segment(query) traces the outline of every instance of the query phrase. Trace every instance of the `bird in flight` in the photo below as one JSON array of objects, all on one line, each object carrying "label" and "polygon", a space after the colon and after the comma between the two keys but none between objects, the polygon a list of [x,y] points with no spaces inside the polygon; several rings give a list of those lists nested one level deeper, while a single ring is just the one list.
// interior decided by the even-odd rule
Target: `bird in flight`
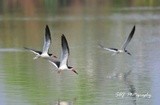
[{"label": "bird in flight", "polygon": [[128,45],[132,38],[134,34],[135,30],[135,25],[132,29],[132,30],[129,35],[128,37],[122,46],[121,49],[113,48],[107,48],[100,44],[98,45],[105,50],[113,52],[113,55],[121,53],[128,53],[126,54],[131,55],[131,53],[126,50],[127,45]]},{"label": "bird in flight", "polygon": [[69,66],[68,65],[68,59],[70,52],[69,53],[69,48],[68,43],[65,36],[62,34],[61,39],[61,44],[62,48],[61,53],[60,60],[55,60],[55,59],[50,57],[49,59],[48,57],[49,62],[53,64],[58,70],[58,74],[59,73],[64,70],[68,70],[72,71],[77,74],[79,74],[77,72],[73,67]]},{"label": "bird in flight", "polygon": [[56,58],[57,57],[52,54],[48,53],[49,52],[49,48],[51,43],[51,35],[50,30],[48,26],[49,25],[46,25],[45,30],[44,40],[43,49],[42,51],[38,51],[30,48],[24,47],[25,49],[30,51],[35,54],[37,55],[32,59],[36,59],[40,57],[45,58],[52,57]]}]

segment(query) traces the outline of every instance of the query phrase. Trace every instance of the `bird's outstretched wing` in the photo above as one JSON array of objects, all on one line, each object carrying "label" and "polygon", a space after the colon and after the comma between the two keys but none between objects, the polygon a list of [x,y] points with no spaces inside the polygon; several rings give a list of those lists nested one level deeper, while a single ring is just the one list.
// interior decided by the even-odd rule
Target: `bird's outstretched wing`
[{"label": "bird's outstretched wing", "polygon": [[43,47],[43,51],[41,52],[45,53],[48,53],[51,42],[51,35],[48,25],[46,25],[45,30],[44,43]]},{"label": "bird's outstretched wing", "polygon": [[56,58],[51,57],[49,58],[47,58],[49,62],[55,66],[57,68],[59,68],[60,64],[60,61],[56,60],[54,59]]},{"label": "bird's outstretched wing", "polygon": [[122,47],[122,49],[124,49],[125,50],[128,44],[131,40],[134,34],[135,30],[135,24],[134,27],[133,27],[131,32],[130,33],[128,37],[124,43]]},{"label": "bird's outstretched wing", "polygon": [[99,47],[100,47],[105,50],[113,52],[117,52],[119,50],[115,48],[107,48],[100,44],[99,43]]},{"label": "bird's outstretched wing", "polygon": [[30,48],[24,47],[24,49],[28,50],[37,55],[39,55],[43,53],[40,51],[35,50]]},{"label": "bird's outstretched wing", "polygon": [[69,52],[69,48],[68,43],[65,36],[62,34],[61,39],[61,44],[62,48],[60,62],[60,66],[65,65],[69,64],[68,63]]}]

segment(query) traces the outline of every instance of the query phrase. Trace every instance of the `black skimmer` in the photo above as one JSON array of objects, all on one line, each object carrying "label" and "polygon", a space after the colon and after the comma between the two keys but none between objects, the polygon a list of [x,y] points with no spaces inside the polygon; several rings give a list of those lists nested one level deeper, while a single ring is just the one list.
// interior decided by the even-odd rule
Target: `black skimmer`
[{"label": "black skimmer", "polygon": [[44,42],[43,49],[42,51],[38,51],[30,48],[24,47],[26,49],[34,53],[35,54],[37,55],[32,59],[36,59],[40,57],[45,58],[52,57],[52,56],[56,58],[56,56],[53,56],[53,54],[48,53],[51,42],[51,35],[48,25],[46,25],[45,30]]},{"label": "black skimmer", "polygon": [[110,51],[115,53],[113,55],[120,53],[128,53],[126,54],[131,55],[131,53],[126,50],[127,45],[128,45],[132,38],[134,34],[135,30],[135,25],[132,29],[132,30],[129,35],[128,37],[122,46],[121,49],[113,48],[107,48],[100,44],[98,45],[105,50]]},{"label": "black skimmer", "polygon": [[65,36],[62,34],[61,39],[61,45],[62,47],[60,60],[55,60],[55,59],[50,57],[49,59],[48,57],[49,62],[50,62],[58,69],[58,73],[59,73],[64,70],[70,70],[77,74],[79,74],[77,72],[73,67],[69,66],[68,65],[68,59],[70,52],[69,53],[69,48],[68,43]]}]

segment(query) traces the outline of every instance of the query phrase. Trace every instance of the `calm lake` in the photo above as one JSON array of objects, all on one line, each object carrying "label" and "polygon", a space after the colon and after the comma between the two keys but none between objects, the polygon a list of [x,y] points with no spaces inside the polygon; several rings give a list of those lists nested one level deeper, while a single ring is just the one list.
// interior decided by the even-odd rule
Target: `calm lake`
[{"label": "calm lake", "polygon": [[[94,0],[91,3],[87,2],[72,2],[62,3],[55,0],[49,0],[36,2],[27,0],[19,2],[17,1],[12,2],[6,1],[1,3],[0,20],[0,99],[0,105],[159,105],[160,103],[159,97],[160,97],[160,50],[159,51],[160,44],[160,7],[154,6],[136,6],[131,2],[129,6],[125,5],[118,6],[108,2],[94,2]],[[32,60],[35,56],[34,54],[23,49],[23,47],[27,47],[42,51],[45,29],[45,25],[49,26],[51,33],[52,41],[50,49],[50,53],[54,53],[59,59],[61,50],[61,35],[64,34],[67,38],[70,49],[69,64],[75,68],[78,73],[78,75],[70,71],[64,71],[58,74],[55,67],[46,60],[41,58],[36,60]],[[110,52],[104,50],[99,47],[98,44],[102,44],[106,47],[120,48],[131,31],[134,25],[136,26],[135,34],[126,49],[133,55],[122,54],[114,55]]]}]

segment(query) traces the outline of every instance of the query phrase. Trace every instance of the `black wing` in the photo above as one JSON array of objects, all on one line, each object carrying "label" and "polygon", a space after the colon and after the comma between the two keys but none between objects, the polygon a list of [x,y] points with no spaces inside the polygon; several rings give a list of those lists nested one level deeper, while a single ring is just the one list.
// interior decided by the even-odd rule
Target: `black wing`
[{"label": "black wing", "polygon": [[43,51],[41,52],[47,52],[47,54],[51,43],[51,35],[48,25],[46,25],[45,32],[44,43],[43,47]]},{"label": "black wing", "polygon": [[37,55],[41,55],[42,53],[43,52],[39,51],[29,48],[25,47],[23,48],[32,52]]},{"label": "black wing", "polygon": [[57,68],[59,68],[60,64],[61,63],[53,58],[48,58],[48,61],[52,64]]},{"label": "black wing", "polygon": [[69,48],[68,43],[65,36],[62,34],[61,39],[62,49],[60,61],[60,66],[65,65],[67,65],[68,61],[69,52]]},{"label": "black wing", "polygon": [[124,49],[125,50],[128,44],[132,38],[134,34],[135,30],[135,25],[132,29],[132,30],[129,35],[125,42],[124,43],[122,47],[122,49]]},{"label": "black wing", "polygon": [[98,45],[105,50],[113,52],[117,52],[118,50],[119,49],[113,48],[107,48],[100,44]]}]

